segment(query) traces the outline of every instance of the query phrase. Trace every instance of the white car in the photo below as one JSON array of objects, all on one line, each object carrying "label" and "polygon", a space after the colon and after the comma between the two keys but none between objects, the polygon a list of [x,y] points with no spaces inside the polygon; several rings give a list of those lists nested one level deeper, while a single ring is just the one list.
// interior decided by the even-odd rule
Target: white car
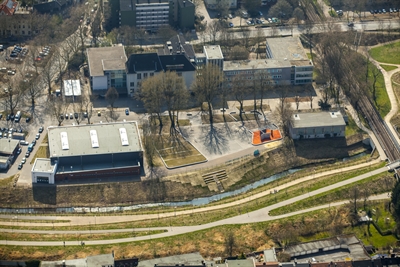
[{"label": "white car", "polygon": [[258,11],[259,16],[263,16],[263,13],[260,11]]}]

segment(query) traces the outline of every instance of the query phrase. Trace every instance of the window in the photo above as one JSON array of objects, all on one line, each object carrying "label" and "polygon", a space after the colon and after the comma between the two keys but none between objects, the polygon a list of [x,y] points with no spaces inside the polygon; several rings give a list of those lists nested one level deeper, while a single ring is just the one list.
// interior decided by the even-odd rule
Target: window
[{"label": "window", "polygon": [[141,78],[141,73],[138,73],[137,75],[137,79],[140,80]]},{"label": "window", "polygon": [[134,87],[134,82],[130,82],[130,87]]},{"label": "window", "polygon": [[154,73],[150,73],[150,77],[153,77],[154,75]]},{"label": "window", "polygon": [[147,78],[147,73],[144,73],[143,76],[143,78]]}]

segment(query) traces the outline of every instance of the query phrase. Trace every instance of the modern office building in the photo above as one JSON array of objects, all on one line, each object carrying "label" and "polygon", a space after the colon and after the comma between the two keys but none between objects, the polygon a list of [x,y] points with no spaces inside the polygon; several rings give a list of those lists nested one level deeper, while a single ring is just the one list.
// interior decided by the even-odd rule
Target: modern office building
[{"label": "modern office building", "polygon": [[197,69],[201,69],[203,65],[210,64],[212,64],[218,66],[222,71],[224,68],[224,58],[221,49],[219,45],[209,45],[207,46],[203,46],[203,53],[196,53],[196,57],[195,61]]},{"label": "modern office building", "polygon": [[115,45],[117,46],[107,47],[87,48],[87,54],[90,77],[90,84],[94,94],[105,95],[107,89],[111,87],[115,87],[120,94],[126,94],[126,77],[125,64],[127,60],[124,47],[121,45]]},{"label": "modern office building", "polygon": [[312,113],[299,113],[293,114],[289,130],[292,139],[303,139],[316,138],[339,137],[344,137],[346,124],[344,118],[340,112],[316,112]]},{"label": "modern office building", "polygon": [[119,13],[120,21],[120,26],[129,25],[127,26],[132,26],[146,30],[156,32],[161,27],[169,25],[183,29],[194,29],[195,6],[191,1],[187,0],[120,0],[120,9]]},{"label": "modern office building", "polygon": [[283,38],[269,38],[266,42],[266,59],[250,60],[245,60],[225,61],[223,70],[228,81],[232,81],[234,76],[241,75],[250,82],[255,77],[257,73],[262,73],[264,79],[268,80],[268,82],[278,85],[299,85],[312,83],[312,78],[314,66],[308,58],[298,37],[287,37]]},{"label": "modern office building", "polygon": [[133,179],[139,176],[143,173],[143,151],[139,131],[136,122],[118,122],[114,123],[105,123],[86,125],[51,127],[48,128],[48,137],[50,158],[46,159],[36,159],[31,171],[32,177],[32,183],[44,183],[53,184],[59,181],[79,181],[83,179],[96,179],[120,177],[128,177]]}]

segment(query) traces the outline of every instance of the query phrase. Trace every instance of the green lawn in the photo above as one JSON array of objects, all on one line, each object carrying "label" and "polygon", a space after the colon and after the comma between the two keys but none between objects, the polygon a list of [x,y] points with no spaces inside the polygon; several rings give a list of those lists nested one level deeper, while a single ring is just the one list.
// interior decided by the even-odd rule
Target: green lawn
[{"label": "green lawn", "polygon": [[162,135],[156,144],[156,148],[159,154],[164,161],[166,166],[170,168],[176,167],[184,165],[198,163],[206,161],[206,159],[199,151],[183,138],[179,135],[174,136]]},{"label": "green lawn", "polygon": [[394,43],[388,44],[383,46],[375,47],[377,48],[372,48],[369,52],[372,57],[379,62],[382,62],[394,64],[400,64],[400,42],[396,42]]},{"label": "green lawn", "polygon": [[350,136],[358,133],[362,133],[363,132],[356,124],[352,117],[348,114],[348,123],[345,130],[345,136]]},{"label": "green lawn", "polygon": [[380,66],[387,71],[390,71],[396,69],[398,68],[395,66],[381,64]]},{"label": "green lawn", "polygon": [[39,146],[35,154],[30,163],[33,164],[36,158],[49,158],[49,147],[46,145],[39,145]]},{"label": "green lawn", "polygon": [[[391,106],[390,102],[386,89],[383,75],[379,75],[377,78],[376,85],[376,103],[375,103],[379,112],[383,119],[383,117],[384,117],[390,112]],[[376,66],[371,63],[369,63],[370,65],[368,69],[368,73],[369,81],[372,82],[373,80],[372,68],[376,68]],[[372,91],[372,87],[370,90]]]}]

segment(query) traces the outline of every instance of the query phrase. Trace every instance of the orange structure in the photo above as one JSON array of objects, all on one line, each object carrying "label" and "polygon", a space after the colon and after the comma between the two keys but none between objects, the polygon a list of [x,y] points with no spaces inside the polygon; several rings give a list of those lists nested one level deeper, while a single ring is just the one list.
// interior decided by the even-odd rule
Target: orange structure
[{"label": "orange structure", "polygon": [[273,141],[274,141],[278,140],[282,138],[280,131],[277,129],[278,130],[264,129],[260,129],[262,130],[258,130],[252,131],[253,135],[252,136],[252,144],[255,145],[259,145]]}]

